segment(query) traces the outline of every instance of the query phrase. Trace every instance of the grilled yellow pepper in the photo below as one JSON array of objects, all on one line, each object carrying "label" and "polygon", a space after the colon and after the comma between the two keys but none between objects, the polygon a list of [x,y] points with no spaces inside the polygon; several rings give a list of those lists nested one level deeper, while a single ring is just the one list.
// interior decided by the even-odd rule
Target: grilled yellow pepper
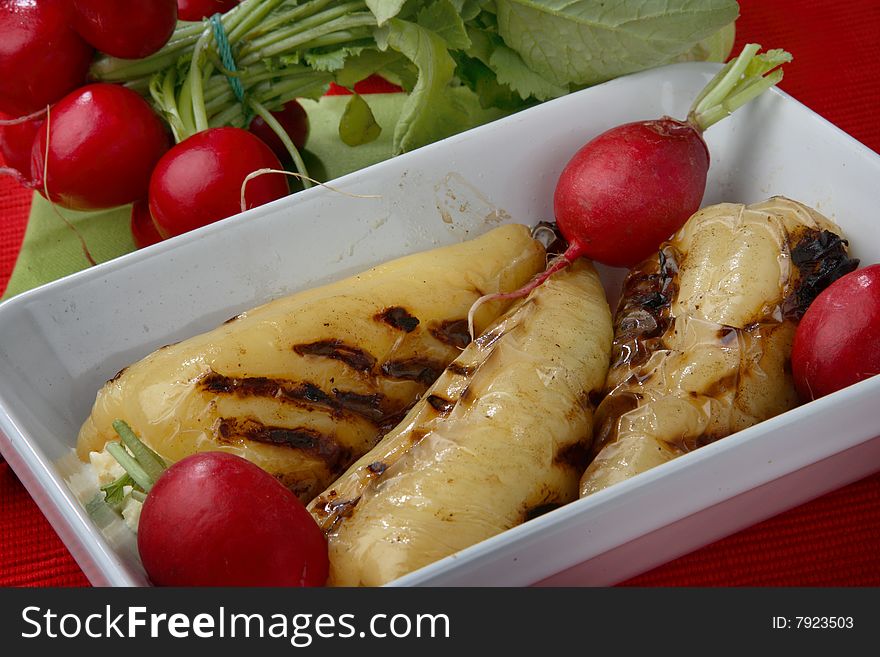
[{"label": "grilled yellow pepper", "polygon": [[582,478],[581,495],[587,495],[794,407],[798,403],[789,367],[791,343],[798,320],[818,292],[857,263],[849,258],[839,227],[814,210],[784,197],[776,197],[755,205],[721,204],[699,210],[661,250],[628,274],[616,318],[613,356],[606,386],[607,395],[597,410],[595,458]]},{"label": "grilled yellow pepper", "polygon": [[609,360],[612,336],[611,315],[599,278],[589,261],[581,260],[550,278],[476,340],[449,367],[399,425],[308,506],[328,537],[331,568],[330,585],[380,585],[514,526],[538,514],[577,498],[579,477],[584,468],[591,439],[594,394],[603,386]]},{"label": "grilled yellow pepper", "polygon": [[[391,428],[469,342],[466,319],[469,308],[481,295],[515,290],[545,266],[545,250],[523,225],[506,225],[468,242],[397,259],[350,278],[273,301],[240,315],[212,331],[158,350],[120,373],[100,390],[93,408],[78,437],[78,455],[84,460],[116,437],[111,425],[116,418],[125,419],[146,443],[172,463],[196,451],[221,450],[244,456],[274,475],[307,502]],[[482,309],[477,323],[484,328],[506,308],[500,301]]]}]

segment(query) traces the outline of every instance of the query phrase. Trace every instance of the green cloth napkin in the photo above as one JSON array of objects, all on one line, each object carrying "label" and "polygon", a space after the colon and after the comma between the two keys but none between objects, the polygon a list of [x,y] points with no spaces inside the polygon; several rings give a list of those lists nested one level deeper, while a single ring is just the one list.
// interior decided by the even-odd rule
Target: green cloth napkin
[{"label": "green cloth napkin", "polygon": [[[394,129],[405,94],[372,94],[366,98],[382,131],[376,141],[355,147],[346,146],[338,137],[338,123],[349,96],[326,96],[317,101],[305,100],[301,101],[309,115],[311,130],[304,158],[312,176],[321,180],[329,180],[386,159],[390,157]],[[40,194],[35,194],[23,244],[5,294],[6,298],[88,267],[79,239],[64,223],[50,204]],[[76,212],[57,208],[80,232],[94,258],[100,263],[135,250],[130,230],[130,205],[106,211],[90,213]],[[503,116],[499,110],[482,110],[462,96],[464,103],[470,110],[473,125],[484,123]]]}]

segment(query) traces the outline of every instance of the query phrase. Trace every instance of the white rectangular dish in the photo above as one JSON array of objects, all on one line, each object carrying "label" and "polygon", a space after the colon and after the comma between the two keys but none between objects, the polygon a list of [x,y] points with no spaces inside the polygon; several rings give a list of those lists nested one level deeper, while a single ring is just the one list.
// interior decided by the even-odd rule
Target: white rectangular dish
[{"label": "white rectangular dish", "polygon": [[[318,187],[22,294],[0,305],[0,450],[95,585],[147,585],[131,540],[115,550],[94,526],[63,480],[56,463],[70,452],[99,387],[117,371],[160,346],[206,330],[241,311],[278,296],[343,277],[392,258],[474,236],[502,222],[534,223],[552,219],[552,196],[557,176],[573,153],[592,136],[626,121],[685,115],[691,100],[718,69],[712,64],[679,64],[623,78],[551,102],[335,180],[333,186],[349,193],[380,197],[356,198]],[[782,415],[547,514],[400,579],[394,585],[609,584],[631,576],[769,516],[880,469],[880,376]],[[874,225],[880,157],[784,93],[774,90],[707,131],[712,161],[704,204],[726,201],[750,203],[781,194],[813,206],[840,224],[863,265],[880,261],[880,233]],[[601,270],[613,308],[622,270]]]}]

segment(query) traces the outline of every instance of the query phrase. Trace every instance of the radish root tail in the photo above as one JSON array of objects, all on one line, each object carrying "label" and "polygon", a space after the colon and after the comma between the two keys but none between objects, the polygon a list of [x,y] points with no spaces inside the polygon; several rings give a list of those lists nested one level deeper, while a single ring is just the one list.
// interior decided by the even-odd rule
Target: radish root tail
[{"label": "radish root tail", "polygon": [[247,210],[246,197],[245,198],[247,184],[252,180],[263,175],[270,174],[280,174],[294,177],[306,180],[337,193],[354,198],[374,199],[383,198],[379,195],[369,194],[369,195],[346,192],[299,173],[276,169],[266,168],[259,169],[248,174],[242,183],[240,198],[240,210],[243,212]]},{"label": "radish root tail", "polygon": [[82,251],[90,266],[96,266],[97,264],[91,253],[83,236],[70,221],[70,220],[61,213],[49,195],[47,178],[48,172],[48,165],[49,147],[51,131],[51,121],[50,108],[48,105],[45,110],[46,114],[46,146],[43,165],[43,192],[53,211],[76,236],[80,242]]},{"label": "radish root tail", "polygon": [[33,182],[28,179],[19,171],[11,167],[0,167],[0,176],[7,175],[13,178],[21,185],[28,188],[33,188]]},{"label": "radish root tail", "polygon": [[47,107],[27,115],[12,119],[0,119],[0,127],[5,126],[13,126],[22,124],[41,117],[48,112],[48,105]]},{"label": "radish root tail", "polygon": [[476,300],[469,310],[467,319],[470,338],[473,340],[477,337],[475,333],[474,322],[475,315],[478,309],[486,303],[498,300],[515,300],[526,296],[543,283],[551,276],[572,263],[564,255],[559,257],[543,272],[535,277],[526,285],[515,291],[507,293],[497,293],[485,295]]}]

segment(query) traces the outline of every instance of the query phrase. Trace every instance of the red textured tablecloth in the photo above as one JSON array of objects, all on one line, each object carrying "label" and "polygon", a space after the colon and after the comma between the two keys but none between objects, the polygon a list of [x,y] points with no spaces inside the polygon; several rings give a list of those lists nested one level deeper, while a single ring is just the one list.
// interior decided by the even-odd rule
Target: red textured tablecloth
[{"label": "red textured tablecloth", "polygon": [[[650,586],[776,585],[841,586],[880,585],[880,475],[874,475],[704,548],[633,579],[626,584]],[[877,81],[880,76],[880,3],[875,0],[852,0],[848,2],[809,0],[742,0],[735,52],[748,40],[770,47],[784,47],[795,55],[794,63],[787,68],[782,88],[874,150],[880,152],[880,91]],[[5,462],[0,461],[0,585],[47,586],[85,586],[88,582]],[[23,238],[31,195],[9,180],[0,177],[0,292],[4,289]]]}]

